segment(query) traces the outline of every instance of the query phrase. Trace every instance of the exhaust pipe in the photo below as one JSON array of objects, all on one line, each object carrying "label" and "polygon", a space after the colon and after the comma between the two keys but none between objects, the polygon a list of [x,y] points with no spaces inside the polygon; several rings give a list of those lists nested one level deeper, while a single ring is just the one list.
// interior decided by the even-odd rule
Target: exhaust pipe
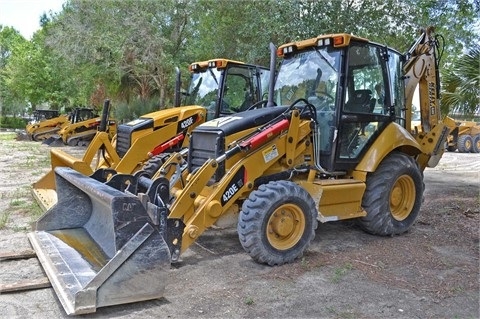
[{"label": "exhaust pipe", "polygon": [[107,131],[108,123],[110,108],[110,100],[108,99],[107,98],[104,102],[104,104],[102,112],[101,121],[98,130],[102,132],[106,132]]},{"label": "exhaust pipe", "polygon": [[175,79],[175,86],[174,103],[174,107],[179,107],[181,104],[181,73],[179,68],[177,67],[175,67],[175,71],[176,75]]},{"label": "exhaust pipe", "polygon": [[59,299],[68,315],[75,315],[95,312],[97,308],[107,306],[160,298],[164,294],[171,257],[169,248],[158,228],[152,223],[148,213],[149,203],[144,204],[137,196],[117,190],[67,167],[56,167],[55,172],[58,200],[58,204],[49,209],[34,225],[35,230],[27,235]]},{"label": "exhaust pipe", "polygon": [[267,107],[271,107],[275,105],[274,100],[274,96],[273,98],[275,84],[276,74],[276,46],[272,43],[270,43],[270,74],[269,85],[268,96]]}]

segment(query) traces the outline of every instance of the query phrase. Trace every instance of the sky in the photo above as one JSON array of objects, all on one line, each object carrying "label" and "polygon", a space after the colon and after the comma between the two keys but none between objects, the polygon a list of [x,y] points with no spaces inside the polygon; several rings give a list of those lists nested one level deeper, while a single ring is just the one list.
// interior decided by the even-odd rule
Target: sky
[{"label": "sky", "polygon": [[62,10],[62,5],[66,0],[0,0],[0,24],[4,26],[11,26],[17,30],[28,40],[30,40],[34,32],[41,28],[39,22],[40,16],[45,12],[48,16],[49,11],[58,12]]}]

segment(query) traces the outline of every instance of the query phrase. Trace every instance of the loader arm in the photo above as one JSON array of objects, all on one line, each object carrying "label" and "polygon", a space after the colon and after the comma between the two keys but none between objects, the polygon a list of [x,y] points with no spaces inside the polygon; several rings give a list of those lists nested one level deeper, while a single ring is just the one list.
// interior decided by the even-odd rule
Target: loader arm
[{"label": "loader arm", "polygon": [[[235,202],[250,192],[257,186],[256,180],[264,175],[284,157],[285,163],[284,169],[292,168],[294,161],[289,157],[300,153],[299,149],[304,150],[310,133],[310,121],[299,121],[299,110],[293,110],[290,116],[251,135],[245,139],[230,145],[224,155],[216,159],[209,159],[197,170],[188,176],[186,186],[181,190],[177,190],[172,194],[175,198],[169,209],[169,219],[182,219],[185,225],[181,241],[181,253],[185,251],[206,229],[214,224],[222,215],[226,213]],[[241,153],[240,160],[233,165],[219,182],[209,186],[205,186],[215,173],[219,163]]]}]

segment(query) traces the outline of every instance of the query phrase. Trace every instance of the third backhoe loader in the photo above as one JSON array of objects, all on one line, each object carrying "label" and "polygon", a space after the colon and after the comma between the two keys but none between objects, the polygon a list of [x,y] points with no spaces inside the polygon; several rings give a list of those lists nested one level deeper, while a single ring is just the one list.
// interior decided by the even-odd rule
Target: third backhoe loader
[{"label": "third backhoe loader", "polygon": [[[278,106],[249,110],[201,124],[192,131],[189,148],[169,157],[152,178],[142,172],[114,175],[106,184],[67,168],[55,168],[59,203],[46,212],[37,222],[29,238],[67,314],[93,313],[99,307],[157,298],[163,295],[170,265],[209,227],[229,217],[235,217],[240,244],[255,261],[270,265],[282,265],[301,257],[314,237],[317,223],[354,219],[369,233],[387,236],[403,233],[411,227],[420,212],[424,189],[423,170],[435,166],[442,156],[448,129],[440,120],[437,41],[432,28],[427,28],[406,54],[349,34],[329,34],[280,46],[277,53],[283,60],[269,102]],[[422,133],[411,135],[410,121],[413,91],[419,85]],[[378,94],[372,95],[378,84]]]},{"label": "third backhoe loader", "polygon": [[[61,150],[57,149],[51,149],[51,170],[33,185],[33,195],[44,211],[57,202],[54,172],[54,167],[69,167],[85,175],[91,175],[95,171],[104,178],[113,171],[121,173],[130,174],[147,165],[154,167],[161,165],[163,160],[162,153],[180,149],[188,145],[188,137],[192,129],[209,119],[230,115],[247,108],[257,103],[261,103],[266,96],[267,86],[270,76],[269,68],[226,59],[214,59],[193,63],[188,67],[192,77],[181,107],[180,103],[180,77],[177,73],[176,103],[177,107],[146,114],[137,119],[123,125],[119,125],[116,137],[111,142],[108,134],[98,131],[81,159],[76,158]],[[97,158],[97,163],[93,163],[96,156]],[[101,154],[100,161],[97,156]]]}]

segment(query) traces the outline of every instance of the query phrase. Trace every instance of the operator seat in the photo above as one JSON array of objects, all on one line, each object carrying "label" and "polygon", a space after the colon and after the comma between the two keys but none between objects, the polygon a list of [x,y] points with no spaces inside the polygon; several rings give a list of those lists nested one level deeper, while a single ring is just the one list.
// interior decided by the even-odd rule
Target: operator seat
[{"label": "operator seat", "polygon": [[365,90],[356,90],[353,94],[350,99],[345,105],[345,111],[349,112],[358,113],[372,113],[375,107],[376,99],[372,98],[372,91],[364,89]]},{"label": "operator seat", "polygon": [[247,90],[246,89],[245,94],[244,100],[243,102],[239,108],[238,110],[239,112],[244,111],[245,111],[251,106],[254,104],[254,98],[251,93]]}]

